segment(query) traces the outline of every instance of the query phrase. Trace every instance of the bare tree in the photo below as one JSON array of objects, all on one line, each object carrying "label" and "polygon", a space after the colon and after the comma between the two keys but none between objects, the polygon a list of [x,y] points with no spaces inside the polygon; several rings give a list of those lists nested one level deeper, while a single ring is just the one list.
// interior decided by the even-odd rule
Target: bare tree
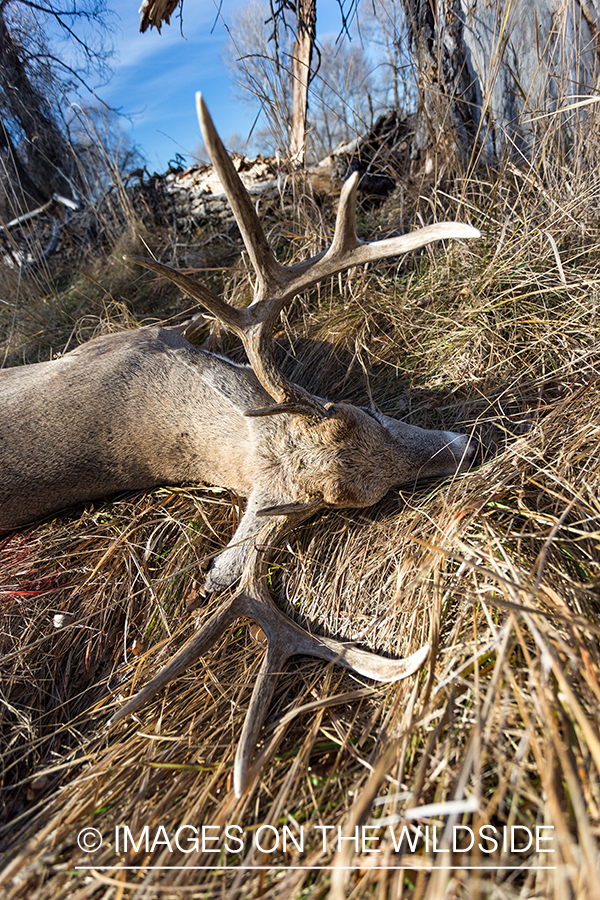
[{"label": "bare tree", "polygon": [[308,105],[308,92],[311,75],[311,66],[316,36],[316,0],[296,0],[295,5],[296,20],[295,25],[295,39],[292,51],[292,114],[290,152],[291,161],[297,165],[304,164],[306,148],[306,132]]},{"label": "bare tree", "polygon": [[[267,39],[272,46],[270,51],[256,49],[263,43],[263,36],[255,43],[250,54],[237,53],[241,61],[253,56],[254,62],[248,69],[247,80],[254,82],[251,90],[260,98],[268,118],[272,117],[266,100],[267,96],[285,98],[280,104],[288,104],[287,91],[264,91],[264,67],[256,62],[261,52],[268,64],[269,72],[267,80],[275,74],[277,80],[281,80],[280,66],[286,68],[290,74],[291,95],[289,99],[290,113],[284,120],[288,123],[283,130],[281,126],[282,119],[279,109],[275,116],[278,132],[286,131],[288,139],[286,143],[291,161],[296,165],[303,165],[306,153],[308,102],[310,84],[315,72],[313,61],[316,39],[316,21],[317,11],[316,0],[269,0],[268,11],[265,15],[264,24],[270,23],[270,32]],[[178,5],[183,6],[183,0],[144,0],[141,10],[142,14],[140,30],[145,31],[149,27],[156,27],[159,31],[163,22],[169,23],[170,17]],[[248,37],[236,29],[235,42],[237,46],[248,45]],[[345,15],[343,0],[338,0],[341,12],[343,29],[348,30],[348,19]],[[291,39],[291,49],[283,51],[283,46],[288,45]],[[354,11],[357,4],[353,1],[350,5]],[[287,62],[282,63],[282,50]]]},{"label": "bare tree", "polygon": [[387,107],[392,108],[406,115],[415,110],[417,90],[414,63],[409,50],[410,35],[404,8],[398,0],[364,0],[357,18],[357,30],[362,42],[373,51],[377,67],[378,80],[386,94],[381,100]]},{"label": "bare tree", "polygon": [[[269,132],[260,134],[260,139],[271,151],[294,146],[293,96],[295,80],[293,76],[293,32],[285,30],[274,40],[268,4],[256,1],[239,9],[229,26],[236,56],[227,51],[224,60],[233,73],[240,91],[240,98],[254,106],[258,100]],[[335,41],[328,39],[318,46],[320,63],[313,74],[308,92],[308,114],[306,128],[306,156],[312,160],[323,158],[340,143],[351,140],[370,126],[374,112],[381,107],[383,91],[373,73],[373,66],[359,41],[350,42],[346,39]]]},{"label": "bare tree", "polygon": [[223,61],[234,77],[242,102],[258,103],[268,130],[260,136],[271,150],[286,151],[291,142],[292,95],[292,78],[290,62],[293,44],[293,33],[285,28],[276,41],[269,20],[269,6],[261,0],[253,0],[240,8],[232,17],[229,28],[234,54],[228,47],[224,54]]},{"label": "bare tree", "polygon": [[122,117],[115,111],[102,105],[90,103],[71,104],[71,113],[68,123],[68,137],[75,161],[76,181],[82,184],[87,198],[93,202],[100,198],[111,186],[122,181],[134,170],[143,166],[144,160],[139,149],[124,132]]},{"label": "bare tree", "polygon": [[[76,189],[77,176],[64,115],[68,97],[87,83],[85,78],[106,68],[109,52],[103,40],[102,28],[107,12],[104,0],[1,0],[0,5],[0,176],[5,186],[4,206],[18,210],[46,202],[55,192],[70,197]],[[64,41],[69,41],[69,51],[65,51]]]},{"label": "bare tree", "polygon": [[313,80],[311,89],[308,122],[308,141],[311,154],[315,159],[322,159],[340,144],[347,142],[366,131],[372,125],[373,115],[378,106],[378,86],[374,80],[372,66],[359,43],[355,42],[351,44],[346,40],[339,42],[328,39],[321,46],[321,64]]}]

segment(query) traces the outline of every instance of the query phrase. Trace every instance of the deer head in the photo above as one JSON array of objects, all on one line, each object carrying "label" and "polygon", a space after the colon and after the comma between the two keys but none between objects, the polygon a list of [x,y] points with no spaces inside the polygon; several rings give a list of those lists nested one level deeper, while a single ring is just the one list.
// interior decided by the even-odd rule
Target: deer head
[{"label": "deer head", "polygon": [[[249,784],[251,758],[281,666],[292,655],[307,654],[338,662],[359,673],[381,681],[393,681],[414,673],[428,655],[427,645],[405,660],[384,659],[347,644],[309,634],[278,611],[265,587],[263,569],[267,555],[258,548],[271,546],[285,525],[327,506],[370,506],[391,488],[425,477],[444,476],[466,469],[473,459],[476,445],[467,436],[450,432],[424,430],[362,408],[317,397],[287,379],[274,361],[273,332],[281,310],[298,294],[323,279],[355,266],[407,252],[443,238],[473,238],[480,233],[468,225],[449,222],[432,225],[407,235],[369,243],[358,240],[355,229],[357,173],[342,186],[333,240],[328,249],[295,266],[279,265],[269,247],[252,202],[218,136],[202,98],[197,95],[197,110],[204,141],[232,208],[256,276],[254,299],[247,308],[236,309],[183,273],[150,259],[128,258],[170,279],[242,339],[252,371],[238,367],[237,382],[222,371],[226,361],[203,359],[200,377],[245,419],[253,450],[252,487],[245,516],[228,550],[220,555],[208,576],[206,590],[225,588],[242,575],[238,590],[158,675],[136,696],[113,716],[112,724],[128,716],[204,653],[239,615],[255,619],[268,637],[268,650],[251,701],[236,756],[233,785],[239,797]],[[175,329],[183,338],[192,338],[199,325],[196,318]],[[198,358],[183,348],[180,361],[198,373]]]}]

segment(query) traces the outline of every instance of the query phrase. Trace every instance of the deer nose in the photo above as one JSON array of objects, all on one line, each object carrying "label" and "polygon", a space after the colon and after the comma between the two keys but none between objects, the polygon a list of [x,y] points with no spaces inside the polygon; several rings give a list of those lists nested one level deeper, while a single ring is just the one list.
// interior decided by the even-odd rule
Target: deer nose
[{"label": "deer nose", "polygon": [[460,466],[459,471],[464,471],[475,465],[480,465],[483,461],[483,447],[479,440],[473,436],[469,436],[463,454]]},{"label": "deer nose", "polygon": [[468,457],[469,466],[478,465],[482,465],[484,458],[484,445],[476,438],[472,436],[470,437],[466,452],[466,460]]},{"label": "deer nose", "polygon": [[451,450],[458,464],[457,472],[462,472],[467,470],[473,465],[482,461],[482,448],[480,442],[472,436],[450,432],[445,432],[448,442],[448,446]]}]

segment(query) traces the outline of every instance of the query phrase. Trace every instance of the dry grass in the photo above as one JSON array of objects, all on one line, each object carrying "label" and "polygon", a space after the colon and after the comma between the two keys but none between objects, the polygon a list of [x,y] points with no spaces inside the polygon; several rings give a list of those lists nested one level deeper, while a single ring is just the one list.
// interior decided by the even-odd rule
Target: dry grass
[{"label": "dry grass", "polygon": [[[598,183],[575,166],[551,167],[546,154],[536,172],[506,171],[422,192],[418,209],[423,216],[468,218],[485,232],[478,245],[440,249],[322,286],[284,315],[280,340],[285,370],[312,391],[377,405],[418,424],[454,426],[479,434],[489,449],[481,467],[446,483],[390,496],[373,510],[331,512],[289,534],[272,561],[271,587],[281,607],[311,627],[393,655],[407,655],[429,640],[434,649],[422,673],[396,685],[375,685],[335,667],[298,659],[281,677],[267,722],[251,787],[239,802],[232,794],[231,775],[235,745],[264,649],[240,622],[215,649],[126,725],[105,731],[108,714],[181,645],[210,610],[193,608],[203,569],[230,537],[240,513],[240,501],[227,492],[181,488],[122,498],[29,528],[5,539],[0,548],[3,659],[0,701],[4,871],[6,900],[80,898],[278,897],[475,898],[600,897],[597,839],[600,834],[600,652],[600,355],[598,311],[600,276]],[[497,851],[452,852],[451,826],[553,827],[552,853]],[[180,825],[242,826],[248,839],[243,853],[171,852],[165,842]],[[305,829],[305,851],[262,853],[252,845],[260,825]],[[423,844],[395,853],[390,828],[398,837],[403,826],[437,828],[438,855]],[[145,825],[163,843],[117,855],[114,828],[127,825],[137,838]],[[350,841],[337,845],[337,827],[346,835],[370,824],[381,854],[356,853]],[[87,825],[100,830],[104,846],[90,855],[78,849],[77,834]],[[297,221],[273,223],[273,241],[300,234]],[[240,298],[248,288],[239,269],[230,278],[229,293]],[[423,811],[420,819],[407,818],[408,810],[449,801],[456,806]],[[325,853],[317,826],[332,826]]]}]

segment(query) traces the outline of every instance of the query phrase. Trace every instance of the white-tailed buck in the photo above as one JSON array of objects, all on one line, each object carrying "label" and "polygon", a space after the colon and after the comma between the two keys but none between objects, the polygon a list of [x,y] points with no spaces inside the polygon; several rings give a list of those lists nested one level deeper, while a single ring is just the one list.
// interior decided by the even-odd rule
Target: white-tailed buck
[{"label": "white-tailed buck", "polygon": [[0,371],[0,530],[5,532],[72,505],[121,491],[200,481],[233,489],[248,500],[245,514],[229,546],[215,559],[204,589],[217,592],[242,578],[237,591],[154,679],[113,717],[113,723],[129,715],[211,646],[237,616],[246,616],[258,622],[268,638],[268,650],[249,708],[236,756],[235,789],[239,796],[246,787],[249,763],[272,695],[276,677],[288,656],[306,654],[337,661],[361,674],[386,682],[414,673],[427,656],[427,646],[403,661],[383,658],[331,639],[312,636],[282,614],[272,602],[261,575],[265,548],[283,526],[325,507],[371,506],[393,488],[426,477],[450,475],[469,466],[476,449],[465,435],[420,429],[366,409],[313,396],[285,377],[273,359],[272,334],[280,312],[301,290],[350,267],[400,254],[443,238],[478,237],[478,230],[456,222],[432,225],[408,235],[367,244],[355,234],[356,174],[346,182],[341,193],[333,241],[327,250],[296,266],[281,266],[271,252],[252,204],[215,130],[202,99],[198,95],[198,112],[204,141],[228,197],[256,274],[255,299],[247,308],[234,308],[182,273],[150,260],[135,260],[175,283],[241,337],[251,366],[242,366],[193,346],[188,339],[199,326],[194,320],[175,328],[147,327],[97,338],[53,361]]}]

